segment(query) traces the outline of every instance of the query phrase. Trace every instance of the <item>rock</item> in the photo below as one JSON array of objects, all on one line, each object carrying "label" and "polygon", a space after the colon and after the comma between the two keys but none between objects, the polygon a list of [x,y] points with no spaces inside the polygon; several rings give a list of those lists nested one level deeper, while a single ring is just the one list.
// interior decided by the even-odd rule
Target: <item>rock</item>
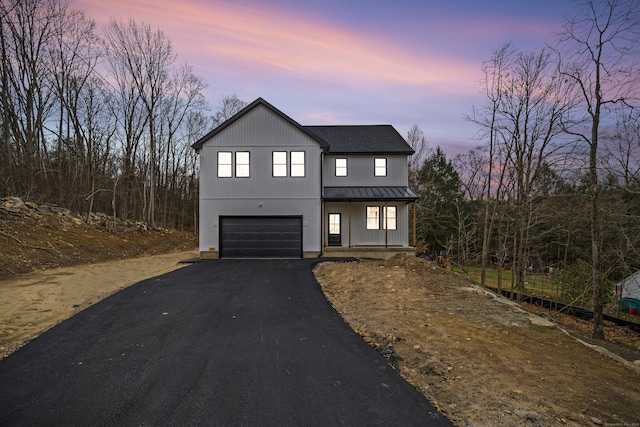
[{"label": "rock", "polygon": [[82,220],[76,217],[72,217],[74,218],[71,218],[72,223],[78,226],[83,224]]},{"label": "rock", "polygon": [[28,201],[24,203],[25,206],[30,209],[36,210],[38,209],[38,205],[35,203],[31,201]]},{"label": "rock", "polygon": [[602,420],[599,419],[595,417],[591,417],[591,422],[592,420],[593,424],[598,425],[603,425],[603,424]]},{"label": "rock", "polygon": [[9,197],[7,198],[6,198],[3,204],[4,207],[11,210],[18,210],[24,207],[25,205],[21,198],[15,197]]}]

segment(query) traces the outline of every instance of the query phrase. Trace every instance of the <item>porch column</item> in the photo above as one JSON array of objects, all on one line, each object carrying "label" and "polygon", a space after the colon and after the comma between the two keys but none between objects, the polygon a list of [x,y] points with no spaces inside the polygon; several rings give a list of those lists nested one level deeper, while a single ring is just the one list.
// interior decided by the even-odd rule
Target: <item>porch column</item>
[{"label": "porch column", "polygon": [[351,200],[349,200],[348,207],[348,247],[350,248],[352,247],[351,238],[351,223],[352,207]]},{"label": "porch column", "polygon": [[417,213],[416,215],[417,210],[417,206],[416,202],[413,202],[413,246],[416,247],[417,234],[416,233],[416,223]]},{"label": "porch column", "polygon": [[388,246],[388,226],[387,222],[388,214],[388,201],[385,201],[384,218],[385,238],[385,248],[389,247]]}]

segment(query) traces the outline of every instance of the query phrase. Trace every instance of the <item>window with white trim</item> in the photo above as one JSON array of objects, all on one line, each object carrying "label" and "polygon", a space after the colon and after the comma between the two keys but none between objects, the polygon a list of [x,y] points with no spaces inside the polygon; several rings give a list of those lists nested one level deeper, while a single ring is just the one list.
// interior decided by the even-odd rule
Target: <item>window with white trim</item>
[{"label": "window with white trim", "polygon": [[236,177],[241,178],[250,177],[250,152],[236,152],[235,154],[236,166],[235,164]]},{"label": "window with white trim", "polygon": [[293,151],[290,153],[291,163],[291,172],[290,177],[305,177],[305,151]]},{"label": "window with white trim", "polygon": [[383,208],[383,218],[382,229],[396,230],[397,224],[397,210],[396,206],[388,206]]},{"label": "window with white trim", "polygon": [[338,177],[346,177],[347,175],[347,159],[345,158],[336,158],[335,161],[335,176]]},{"label": "window with white trim", "polygon": [[218,169],[217,176],[220,178],[228,178],[232,177],[232,152],[218,152]]},{"label": "window with white trim", "polygon": [[273,177],[287,177],[287,151],[273,151]]},{"label": "window with white trim", "polygon": [[374,176],[386,176],[387,174],[387,159],[385,158],[375,158],[374,163]]},{"label": "window with white trim", "polygon": [[370,230],[379,230],[380,218],[379,216],[380,210],[379,206],[366,206],[366,228]]}]

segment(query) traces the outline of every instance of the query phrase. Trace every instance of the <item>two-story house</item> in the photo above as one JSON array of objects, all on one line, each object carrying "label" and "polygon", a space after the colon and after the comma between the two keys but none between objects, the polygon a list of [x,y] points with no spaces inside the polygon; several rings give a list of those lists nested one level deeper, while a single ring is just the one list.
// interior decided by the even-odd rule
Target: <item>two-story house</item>
[{"label": "two-story house", "polygon": [[410,252],[414,249],[409,244],[409,207],[418,197],[408,186],[408,156],[413,155],[413,150],[392,126],[302,126],[261,98],[258,99],[193,144],[200,157],[200,256],[205,259],[224,257],[295,257],[350,256],[376,258],[386,258],[400,252]]}]

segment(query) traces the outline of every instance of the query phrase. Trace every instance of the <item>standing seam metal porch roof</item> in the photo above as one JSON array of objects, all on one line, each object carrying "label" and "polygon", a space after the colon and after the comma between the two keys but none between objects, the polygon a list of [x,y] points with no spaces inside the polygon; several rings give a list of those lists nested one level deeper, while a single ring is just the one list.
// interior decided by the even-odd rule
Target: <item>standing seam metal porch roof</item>
[{"label": "standing seam metal porch roof", "polygon": [[416,193],[408,187],[401,186],[379,187],[367,187],[360,186],[356,187],[324,187],[324,192],[323,199],[326,201],[346,201],[351,200],[366,201],[405,201],[410,202],[418,199]]}]

